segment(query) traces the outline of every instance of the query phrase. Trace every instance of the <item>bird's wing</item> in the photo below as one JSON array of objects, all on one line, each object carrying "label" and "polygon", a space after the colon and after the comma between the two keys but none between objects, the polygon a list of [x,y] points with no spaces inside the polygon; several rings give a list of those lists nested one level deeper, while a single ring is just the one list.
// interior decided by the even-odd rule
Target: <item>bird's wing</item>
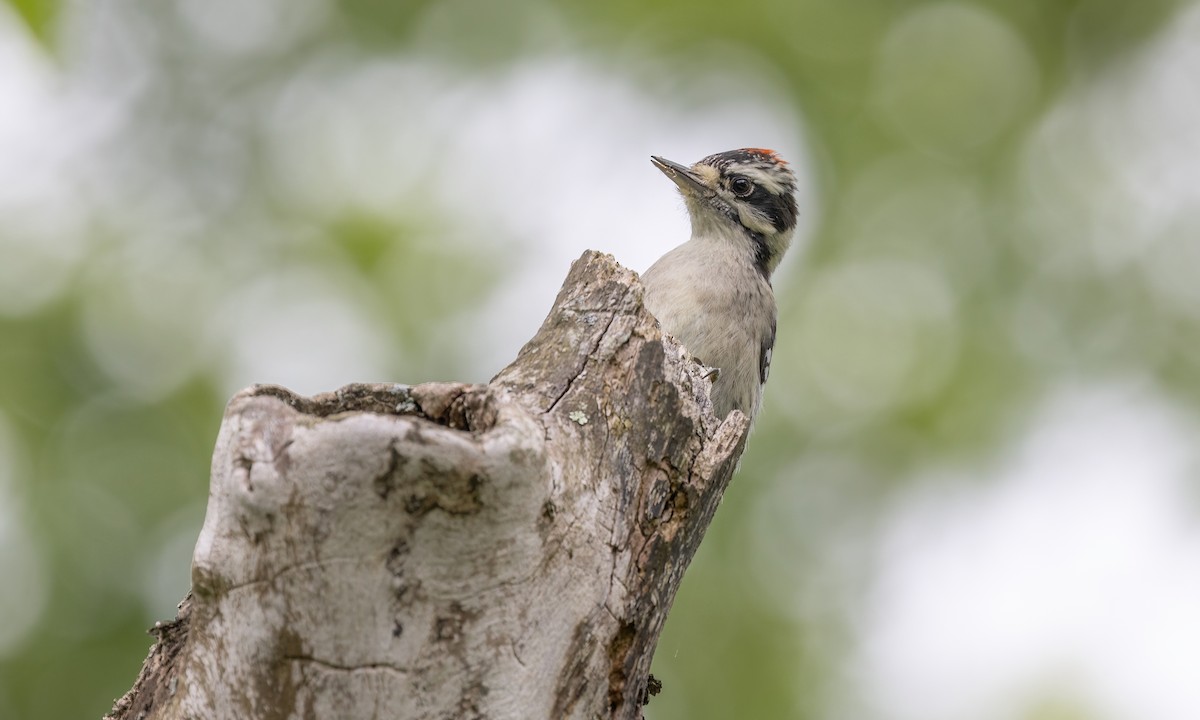
[{"label": "bird's wing", "polygon": [[760,371],[760,383],[765,384],[768,377],[776,333],[776,321],[772,319],[769,333],[764,335],[760,349],[759,369]]}]

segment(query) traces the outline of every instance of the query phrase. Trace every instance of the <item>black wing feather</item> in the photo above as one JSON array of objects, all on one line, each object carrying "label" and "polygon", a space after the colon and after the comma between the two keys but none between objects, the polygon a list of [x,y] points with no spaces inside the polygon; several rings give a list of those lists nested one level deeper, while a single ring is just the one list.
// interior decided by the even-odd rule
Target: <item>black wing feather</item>
[{"label": "black wing feather", "polygon": [[760,382],[765,385],[769,372],[773,348],[776,335],[776,322],[772,320],[769,333],[763,337],[763,339],[760,350],[760,360],[759,364],[760,376]]}]

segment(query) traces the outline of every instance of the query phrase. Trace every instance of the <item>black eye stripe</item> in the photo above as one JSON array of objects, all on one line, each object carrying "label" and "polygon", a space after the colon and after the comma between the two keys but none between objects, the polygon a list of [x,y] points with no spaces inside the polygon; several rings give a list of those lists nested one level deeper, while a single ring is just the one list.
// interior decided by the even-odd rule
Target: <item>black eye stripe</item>
[{"label": "black eye stripe", "polygon": [[797,217],[797,208],[794,196],[789,193],[782,195],[775,194],[760,186],[755,186],[754,191],[744,198],[746,202],[754,207],[766,216],[776,231],[782,231],[795,225]]}]

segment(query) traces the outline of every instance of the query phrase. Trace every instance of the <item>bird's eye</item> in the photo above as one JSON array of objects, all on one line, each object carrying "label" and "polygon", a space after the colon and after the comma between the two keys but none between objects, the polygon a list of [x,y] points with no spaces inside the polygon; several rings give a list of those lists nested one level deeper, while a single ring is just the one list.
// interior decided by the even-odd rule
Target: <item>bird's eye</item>
[{"label": "bird's eye", "polygon": [[740,197],[747,197],[753,190],[753,183],[744,177],[736,177],[730,182],[730,187],[734,194]]}]

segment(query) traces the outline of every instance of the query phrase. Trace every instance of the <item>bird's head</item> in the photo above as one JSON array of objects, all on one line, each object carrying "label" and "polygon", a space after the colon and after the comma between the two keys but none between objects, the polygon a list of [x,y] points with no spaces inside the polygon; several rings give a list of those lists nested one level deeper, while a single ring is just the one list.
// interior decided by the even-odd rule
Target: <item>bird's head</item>
[{"label": "bird's head", "polygon": [[757,268],[769,279],[791,242],[797,223],[796,176],[774,151],[760,148],[744,148],[710,155],[689,167],[652,155],[653,164],[675,182],[685,199],[691,217],[693,238],[712,237],[720,241],[744,243]]}]

